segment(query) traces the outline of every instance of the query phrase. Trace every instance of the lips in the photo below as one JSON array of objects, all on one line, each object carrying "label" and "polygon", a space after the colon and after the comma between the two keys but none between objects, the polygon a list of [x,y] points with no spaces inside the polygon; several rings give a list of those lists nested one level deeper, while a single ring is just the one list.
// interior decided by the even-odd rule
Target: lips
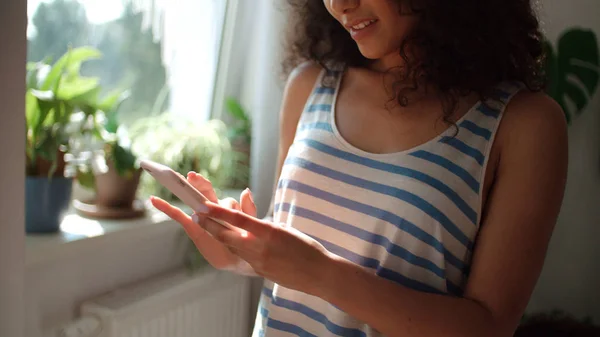
[{"label": "lips", "polygon": [[376,18],[357,18],[359,19],[349,20],[344,20],[344,25],[348,30],[355,29],[353,30],[358,30],[363,29],[374,23],[378,21]]},{"label": "lips", "polygon": [[351,21],[347,21],[344,25],[349,32],[352,38],[358,41],[363,39],[369,36],[375,31],[373,27],[378,23],[378,19],[372,18],[361,18]]},{"label": "lips", "polygon": [[363,29],[376,22],[378,20],[373,19],[373,20],[364,21],[352,26],[351,25],[351,29],[355,30],[359,30]]}]

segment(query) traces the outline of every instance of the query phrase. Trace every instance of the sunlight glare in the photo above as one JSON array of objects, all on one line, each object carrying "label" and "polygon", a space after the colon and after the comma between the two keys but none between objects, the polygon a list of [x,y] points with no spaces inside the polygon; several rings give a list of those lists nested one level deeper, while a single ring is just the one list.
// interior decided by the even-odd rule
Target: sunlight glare
[{"label": "sunlight glare", "polygon": [[65,216],[60,228],[62,232],[74,235],[79,235],[87,237],[91,237],[100,236],[104,234],[104,229],[98,221],[83,218],[73,214]]}]

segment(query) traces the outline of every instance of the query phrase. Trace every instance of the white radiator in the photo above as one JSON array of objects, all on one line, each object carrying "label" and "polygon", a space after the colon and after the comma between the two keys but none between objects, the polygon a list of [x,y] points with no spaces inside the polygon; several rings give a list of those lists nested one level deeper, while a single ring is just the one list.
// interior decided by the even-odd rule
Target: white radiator
[{"label": "white radiator", "polygon": [[180,272],[116,290],[101,297],[85,302],[81,308],[81,319],[59,330],[57,336],[74,337],[246,337],[250,335],[250,279],[229,273],[209,269],[191,277],[185,272]]}]

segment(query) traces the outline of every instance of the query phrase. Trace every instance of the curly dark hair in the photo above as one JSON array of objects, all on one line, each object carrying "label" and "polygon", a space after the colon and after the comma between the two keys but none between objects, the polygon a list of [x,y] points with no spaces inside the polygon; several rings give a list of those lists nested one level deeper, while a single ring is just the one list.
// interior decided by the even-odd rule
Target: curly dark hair
[{"label": "curly dark hair", "polygon": [[[405,107],[408,103],[407,93],[417,90],[419,82],[433,85],[440,94],[444,107],[444,114],[447,118],[455,111],[459,97],[476,92],[482,100],[489,97],[494,86],[503,81],[514,81],[522,83],[531,91],[539,91],[545,86],[543,39],[536,13],[537,0],[459,0],[449,1],[427,0],[388,0],[401,2],[402,8],[410,8],[401,15],[416,15],[420,17],[416,26],[402,43],[399,52],[404,60],[401,78],[397,78],[392,88],[393,97],[389,98]],[[288,0],[290,15],[286,57],[283,63],[284,74],[288,75],[293,68],[306,61],[312,61],[326,68],[333,64],[343,64],[350,67],[366,67],[371,62],[360,53],[357,45],[343,26],[329,14],[322,0]],[[420,57],[416,57],[408,50],[418,50]]]}]

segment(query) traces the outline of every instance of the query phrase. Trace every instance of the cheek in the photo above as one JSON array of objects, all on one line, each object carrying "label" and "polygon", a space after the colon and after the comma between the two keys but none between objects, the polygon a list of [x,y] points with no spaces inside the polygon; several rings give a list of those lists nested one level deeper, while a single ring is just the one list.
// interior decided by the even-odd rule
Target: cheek
[{"label": "cheek", "polygon": [[390,16],[388,19],[389,24],[386,27],[386,34],[390,39],[395,40],[397,45],[400,45],[403,40],[410,34],[417,21],[416,17],[408,15],[403,16]]}]

